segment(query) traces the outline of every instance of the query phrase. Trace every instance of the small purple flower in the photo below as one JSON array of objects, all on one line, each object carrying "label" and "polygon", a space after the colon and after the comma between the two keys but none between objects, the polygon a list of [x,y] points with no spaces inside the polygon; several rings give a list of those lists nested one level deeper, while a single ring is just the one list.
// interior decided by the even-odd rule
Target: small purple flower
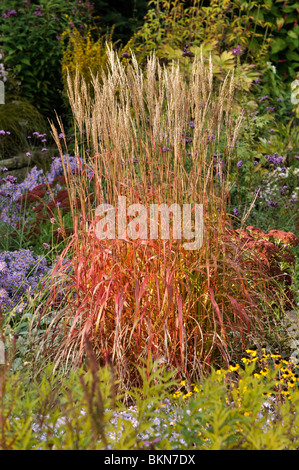
[{"label": "small purple flower", "polygon": [[0,273],[4,273],[7,269],[7,265],[5,261],[0,261]]},{"label": "small purple flower", "polygon": [[31,153],[29,152],[27,152],[26,155],[26,156],[30,157],[28,156],[31,156]]},{"label": "small purple flower", "polygon": [[257,166],[258,165],[258,161],[255,160],[253,163],[254,166]]},{"label": "small purple flower", "polygon": [[5,131],[4,130],[0,130],[0,135],[5,135]]},{"label": "small purple flower", "polygon": [[6,134],[9,135],[12,133],[10,131],[6,131]]},{"label": "small purple flower", "polygon": [[50,245],[46,244],[48,243],[43,243],[43,245],[45,248],[50,249]]},{"label": "small purple flower", "polygon": [[277,102],[282,102],[283,101],[280,97],[279,99],[278,97]]},{"label": "small purple flower", "polygon": [[130,56],[128,52],[123,52],[122,55],[123,58],[129,58]]},{"label": "small purple flower", "polygon": [[243,166],[243,163],[241,159],[237,164],[238,169],[239,168]]},{"label": "small purple flower", "polygon": [[295,155],[295,159],[299,160],[299,156]]},{"label": "small purple flower", "polygon": [[232,53],[236,56],[238,56],[242,55],[243,51],[243,50],[239,44],[236,48],[232,49]]},{"label": "small purple flower", "polygon": [[59,41],[61,38],[59,35],[56,35],[56,39]]},{"label": "small purple flower", "polygon": [[162,152],[165,152],[169,150],[169,147],[164,146],[163,148],[162,146]]},{"label": "small purple flower", "polygon": [[46,148],[42,148],[41,151],[44,152],[48,151],[48,149]]},{"label": "small purple flower", "polygon": [[240,215],[238,210],[239,209],[235,208],[233,210],[234,215],[237,217]]},{"label": "small purple flower", "polygon": [[260,101],[262,102],[270,97],[266,95],[266,96],[261,97]]},{"label": "small purple flower", "polygon": [[278,202],[276,201],[268,201],[268,205],[271,207],[276,207],[278,204]]}]

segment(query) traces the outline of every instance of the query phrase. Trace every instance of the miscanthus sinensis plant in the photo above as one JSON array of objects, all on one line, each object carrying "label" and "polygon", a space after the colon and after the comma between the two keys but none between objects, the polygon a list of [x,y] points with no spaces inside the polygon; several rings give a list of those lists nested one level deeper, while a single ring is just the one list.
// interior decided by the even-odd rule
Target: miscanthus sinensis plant
[{"label": "miscanthus sinensis plant", "polygon": [[[153,359],[163,358],[169,367],[175,367],[180,375],[198,378],[211,363],[222,361],[227,363],[246,346],[252,335],[263,331],[263,321],[268,318],[269,294],[273,300],[273,291],[267,290],[268,280],[254,264],[254,275],[258,282],[253,282],[240,247],[229,238],[230,226],[226,211],[230,188],[229,174],[232,163],[236,164],[234,149],[243,114],[234,112],[234,75],[227,76],[221,85],[215,89],[211,61],[207,67],[200,58],[194,59],[192,73],[187,81],[180,72],[180,64],[173,62],[170,68],[162,67],[153,53],[148,61],[145,73],[140,69],[134,56],[131,64],[123,65],[112,48],[108,48],[109,71],[93,77],[90,87],[77,72],[74,82],[69,75],[68,86],[69,99],[74,118],[75,140],[75,154],[91,170],[91,176],[72,173],[64,163],[65,178],[71,203],[74,233],[61,257],[71,259],[73,270],[68,287],[57,288],[60,281],[67,285],[62,265],[57,264],[53,277],[53,294],[45,304],[42,319],[48,318],[48,328],[37,346],[37,357],[51,357],[56,365],[79,365],[84,359],[84,343],[89,340],[101,363],[113,362],[120,380],[120,386],[126,389],[140,380],[131,366],[152,355]],[[117,207],[118,195],[127,196],[127,203],[203,204],[204,216],[204,242],[201,250],[185,251],[179,239],[133,240],[98,240],[93,232],[96,223],[95,208],[103,202]],[[52,122],[52,132],[61,156],[68,153],[63,123],[59,121],[59,131]],[[57,290],[70,300],[57,309]],[[76,291],[75,301],[67,294]]]}]

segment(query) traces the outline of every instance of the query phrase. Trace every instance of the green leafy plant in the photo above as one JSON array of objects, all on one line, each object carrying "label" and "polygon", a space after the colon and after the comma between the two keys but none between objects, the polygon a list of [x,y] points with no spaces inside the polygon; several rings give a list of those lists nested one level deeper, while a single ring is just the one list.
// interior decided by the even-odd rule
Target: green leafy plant
[{"label": "green leafy plant", "polygon": [[[83,23],[92,23],[92,6],[87,2],[81,2],[69,1],[62,3],[56,0],[47,1],[41,0],[39,5],[25,1],[21,6],[17,0],[1,1],[0,12],[1,17],[0,36],[0,44],[5,53],[4,61],[14,73],[15,79],[20,82],[20,91],[22,98],[28,100],[37,107],[40,112],[45,115],[51,113],[54,117],[54,110],[61,113],[61,98],[62,82],[60,66],[61,53],[60,36],[68,25],[81,26],[85,27]],[[7,86],[9,86],[10,75],[8,73]]]},{"label": "green leafy plant", "polygon": [[[199,383],[190,387],[191,392],[177,391],[174,395],[178,405],[180,419],[176,421],[175,430],[179,438],[175,443],[178,449],[240,450],[298,450],[298,430],[299,418],[297,410],[299,397],[298,376],[296,369],[290,361],[282,360],[280,355],[265,353],[259,356],[256,350],[248,350],[248,356],[242,358],[240,364],[232,365],[226,369],[212,370],[208,377]],[[185,389],[183,381],[180,389]]]}]

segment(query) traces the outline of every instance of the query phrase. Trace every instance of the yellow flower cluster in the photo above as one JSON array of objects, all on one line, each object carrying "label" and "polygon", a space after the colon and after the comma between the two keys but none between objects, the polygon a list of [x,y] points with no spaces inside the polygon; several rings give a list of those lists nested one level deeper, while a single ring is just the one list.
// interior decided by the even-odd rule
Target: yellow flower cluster
[{"label": "yellow flower cluster", "polygon": [[62,66],[62,71],[65,84],[66,86],[67,74],[68,70],[72,77],[74,77],[77,67],[79,72],[88,84],[92,78],[92,74],[96,75],[99,71],[99,79],[101,76],[101,70],[106,67],[107,61],[107,57],[106,40],[109,45],[111,42],[111,33],[99,38],[95,41],[92,37],[91,30],[89,30],[83,34],[79,32],[76,28],[72,28],[72,30],[64,31],[61,37],[61,42],[63,51]]},{"label": "yellow flower cluster", "polygon": [[[248,349],[245,351],[249,357],[244,357],[240,360],[245,366],[255,363],[258,370],[253,373],[253,377],[262,379],[268,376],[273,367],[276,372],[277,380],[275,383],[276,391],[282,396],[290,397],[290,389],[294,389],[298,384],[299,380],[294,371],[293,363],[290,361],[283,360],[279,354],[268,354],[264,353],[260,358],[256,350]],[[219,376],[219,381],[222,381],[228,374],[240,371],[240,367],[239,363],[234,365],[230,365],[227,369],[220,369],[216,370],[216,375]],[[193,395],[193,393],[199,393],[202,386],[198,385],[192,384],[194,390],[184,394],[181,390],[177,390],[172,396],[175,400],[181,397],[185,400]],[[246,392],[247,388],[242,382],[241,377],[238,382],[238,398],[236,397],[237,401],[242,399],[240,397]],[[186,387],[186,380],[184,380],[179,383],[181,387]],[[229,403],[228,398],[226,403]]]}]

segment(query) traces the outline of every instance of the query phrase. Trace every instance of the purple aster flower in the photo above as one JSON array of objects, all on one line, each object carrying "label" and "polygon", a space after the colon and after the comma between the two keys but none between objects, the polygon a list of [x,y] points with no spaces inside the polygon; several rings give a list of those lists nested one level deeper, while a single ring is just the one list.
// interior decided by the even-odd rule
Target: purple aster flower
[{"label": "purple aster flower", "polygon": [[0,302],[2,303],[3,300],[7,300],[8,298],[8,293],[4,288],[0,288]]},{"label": "purple aster flower", "polygon": [[270,97],[267,95],[262,97],[261,97],[260,101],[262,102]]},{"label": "purple aster flower", "polygon": [[276,201],[268,201],[268,205],[271,207],[276,207],[278,204],[278,202]]},{"label": "purple aster flower", "polygon": [[237,168],[238,166],[239,168],[243,166],[243,163],[241,159],[237,164]]},{"label": "purple aster flower", "polygon": [[43,245],[45,248],[50,249],[50,245],[46,244],[48,243],[43,243]]},{"label": "purple aster flower", "polygon": [[31,156],[31,153],[29,152],[27,152],[26,155],[26,156],[30,157],[28,156]]},{"label": "purple aster flower", "polygon": [[238,56],[242,55],[243,51],[243,50],[239,44],[236,48],[232,49],[232,53],[237,56]]},{"label": "purple aster flower", "polygon": [[4,130],[0,130],[0,135],[5,135],[5,131]]},{"label": "purple aster flower", "polygon": [[44,152],[48,151],[48,149],[46,148],[42,148],[41,151]]},{"label": "purple aster flower", "polygon": [[257,166],[258,165],[258,161],[255,160],[253,163],[254,166]]},{"label": "purple aster flower", "polygon": [[7,269],[7,265],[5,261],[0,261],[0,272],[1,274],[5,272]]},{"label": "purple aster flower", "polygon": [[295,159],[299,160],[299,156],[295,155]]},{"label": "purple aster flower", "polygon": [[239,209],[235,208],[233,210],[234,215],[237,217],[240,215],[238,210]]}]

